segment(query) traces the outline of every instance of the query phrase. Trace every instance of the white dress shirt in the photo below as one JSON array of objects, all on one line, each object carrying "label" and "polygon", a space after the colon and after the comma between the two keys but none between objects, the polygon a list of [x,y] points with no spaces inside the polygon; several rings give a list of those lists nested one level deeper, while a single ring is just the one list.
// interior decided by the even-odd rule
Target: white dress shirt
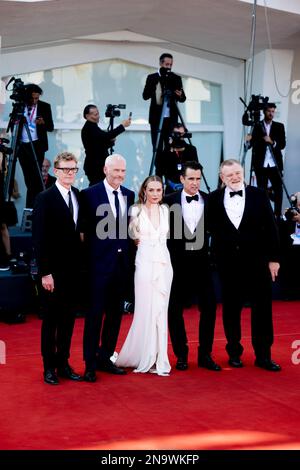
[{"label": "white dress shirt", "polygon": [[115,198],[115,194],[114,196],[113,191],[117,191],[118,192],[118,196],[122,217],[125,213],[126,209],[126,204],[125,199],[121,192],[120,187],[116,189],[109,185],[109,184],[106,178],[105,178],[103,182],[107,193],[112,212],[113,212],[114,217],[116,217]]},{"label": "white dress shirt", "polygon": [[[77,224],[78,216],[78,210],[79,208],[78,204],[77,199],[73,191],[71,189],[71,196],[73,207],[73,218],[75,225]],[[67,189],[58,182],[58,180],[57,179],[55,183],[59,191],[62,196],[68,207],[69,209],[69,190]]]},{"label": "white dress shirt", "polygon": [[[232,190],[231,188],[227,187],[225,188],[224,199],[224,206],[228,217],[237,230],[242,220],[245,206],[245,186],[243,185],[236,190]],[[235,195],[232,197],[230,196],[230,192],[239,190],[243,190],[243,196]]]},{"label": "white dress shirt", "polygon": [[[32,141],[34,141],[38,140],[36,125],[37,109],[37,105],[32,105],[34,106],[25,106],[24,115],[26,119],[30,133],[30,134]],[[30,142],[25,126],[23,126],[21,140],[22,142],[26,143]]]},{"label": "white dress shirt", "polygon": [[197,193],[199,197],[199,201],[192,200],[189,204],[186,199],[186,196],[191,197],[182,189],[181,198],[182,212],[184,221],[191,232],[193,234],[202,216],[204,209],[204,201],[200,193]]},{"label": "white dress shirt", "polygon": [[[275,167],[275,164],[273,159],[268,145],[266,149],[266,152],[264,162],[264,168],[271,167]],[[269,123],[269,124],[264,121],[263,122],[265,128],[266,134],[268,137],[270,134],[271,127],[272,123]],[[274,148],[276,144],[275,141],[273,146]]]}]

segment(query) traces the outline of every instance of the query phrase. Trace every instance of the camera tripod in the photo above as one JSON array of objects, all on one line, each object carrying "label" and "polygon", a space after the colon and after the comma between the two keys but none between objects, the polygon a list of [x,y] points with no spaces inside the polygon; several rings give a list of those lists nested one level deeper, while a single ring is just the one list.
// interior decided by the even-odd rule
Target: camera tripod
[{"label": "camera tripod", "polygon": [[[115,116],[113,115],[112,114],[109,118],[109,124],[107,128],[107,130],[108,132],[113,130],[114,128],[114,120]],[[112,144],[109,148],[109,152],[111,156],[112,155],[114,151],[114,147]]]},{"label": "camera tripod", "polygon": [[43,191],[45,187],[38,161],[31,136],[27,120],[24,115],[25,103],[14,103],[13,106],[6,132],[11,131],[11,147],[12,151],[8,159],[7,173],[4,185],[4,195],[5,201],[9,201],[12,193],[14,182],[14,178],[17,158],[21,143],[22,130],[25,129],[28,137],[32,154],[34,158],[34,162],[41,185]]},{"label": "camera tripod", "polygon": [[[186,129],[186,127],[181,113],[179,109],[175,99],[173,97],[173,93],[170,89],[166,89],[163,93],[163,103],[160,117],[159,124],[157,131],[157,136],[155,146],[152,157],[149,173],[149,176],[153,174],[155,164],[159,147],[162,137],[162,131],[165,115],[168,107],[170,109],[171,98],[173,99],[172,104],[174,104],[181,122],[182,126]],[[201,172],[203,180],[207,189],[208,193],[210,193],[210,188],[205,177],[203,170],[203,166],[201,164]],[[192,145],[191,139],[188,137],[189,144]]]}]

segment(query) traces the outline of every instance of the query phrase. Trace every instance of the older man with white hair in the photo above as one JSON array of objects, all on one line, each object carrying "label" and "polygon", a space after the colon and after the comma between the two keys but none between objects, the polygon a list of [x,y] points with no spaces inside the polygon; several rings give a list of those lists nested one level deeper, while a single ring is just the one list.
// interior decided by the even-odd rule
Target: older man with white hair
[{"label": "older man with white hair", "polygon": [[[130,266],[130,242],[128,238],[129,208],[134,202],[134,192],[121,185],[125,179],[126,169],[126,161],[122,155],[114,154],[106,158],[104,167],[105,179],[99,183],[82,191],[79,220],[82,237],[87,249],[89,265],[90,284],[90,307],[86,315],[84,331],[84,357],[86,368],[84,377],[87,382],[96,382],[96,369],[119,375],[125,374],[125,371],[115,366],[110,359],[114,352],[118,337],[123,309],[126,283]],[[103,321],[104,311],[106,316]]]}]

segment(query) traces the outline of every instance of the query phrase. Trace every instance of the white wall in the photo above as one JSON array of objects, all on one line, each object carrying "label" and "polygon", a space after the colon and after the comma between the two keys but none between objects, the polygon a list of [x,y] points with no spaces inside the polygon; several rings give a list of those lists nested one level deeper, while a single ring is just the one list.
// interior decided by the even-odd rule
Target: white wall
[{"label": "white wall", "polygon": [[[70,65],[79,64],[108,59],[117,58],[152,67],[158,65],[158,58],[165,49],[147,44],[129,44],[112,42],[84,41],[71,44],[61,45],[44,48],[34,49],[30,51],[18,51],[2,54],[2,76],[11,76],[17,74],[50,69]],[[239,67],[240,62],[236,60],[237,66],[227,65],[175,52],[173,71],[180,74],[214,82],[222,85],[223,93],[224,127],[224,153],[225,157],[238,154],[241,128],[240,121],[240,115],[241,109],[238,98],[243,92],[243,68]]]}]

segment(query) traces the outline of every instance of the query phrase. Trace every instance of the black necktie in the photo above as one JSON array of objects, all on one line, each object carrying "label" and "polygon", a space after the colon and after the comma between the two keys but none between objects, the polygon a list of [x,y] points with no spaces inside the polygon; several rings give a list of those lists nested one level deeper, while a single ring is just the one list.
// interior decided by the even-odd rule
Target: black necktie
[{"label": "black necktie", "polygon": [[230,194],[230,197],[232,197],[236,195],[238,195],[242,197],[243,195],[243,190],[238,190],[240,191],[232,191],[228,194]]},{"label": "black necktie", "polygon": [[113,192],[115,199],[116,218],[116,238],[119,238],[119,232],[120,214],[120,204],[118,196],[118,191],[113,191]]},{"label": "black necktie", "polygon": [[74,209],[72,201],[71,192],[71,191],[70,189],[68,193],[69,197],[69,201],[68,206],[72,217],[73,219],[74,213]]},{"label": "black necktie", "polygon": [[199,196],[200,195],[196,194],[193,196],[186,196],[186,199],[187,203],[191,203],[192,200],[198,201],[199,200]]}]

